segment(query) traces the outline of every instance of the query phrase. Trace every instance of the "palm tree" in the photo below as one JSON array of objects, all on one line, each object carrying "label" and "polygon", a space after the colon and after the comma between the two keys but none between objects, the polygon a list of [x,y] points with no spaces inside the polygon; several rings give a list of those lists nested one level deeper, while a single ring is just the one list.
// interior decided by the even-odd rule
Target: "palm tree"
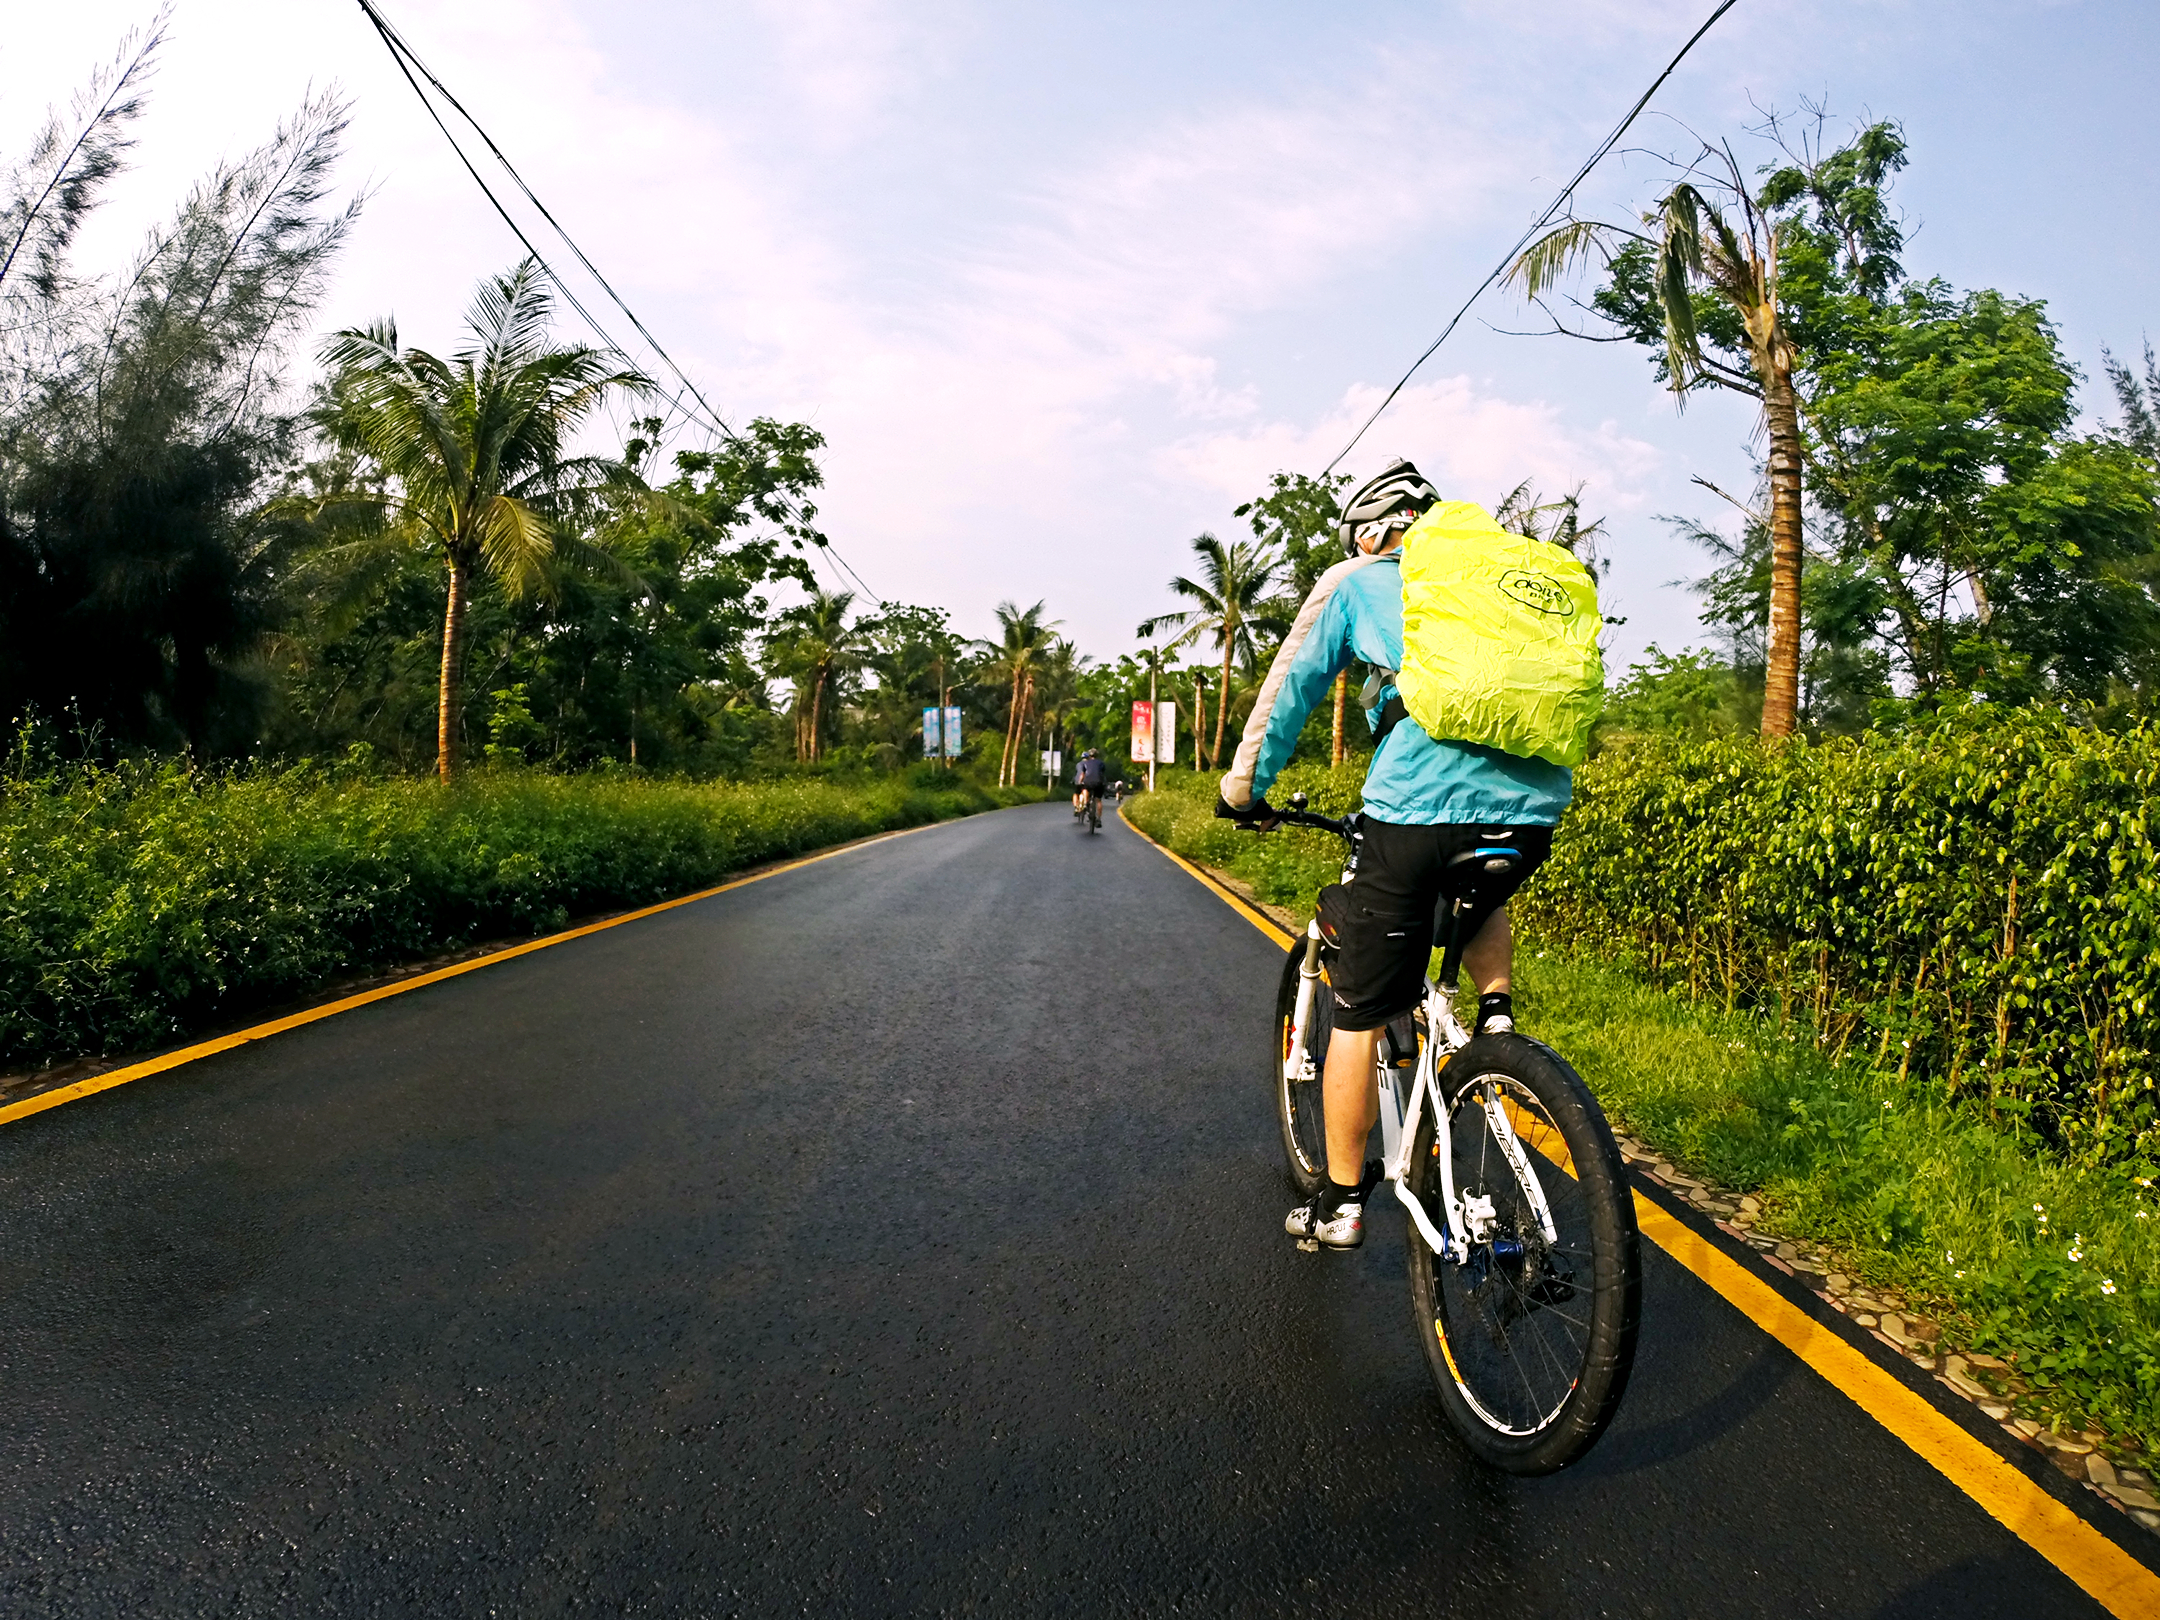
[{"label": "palm tree", "polygon": [[535,261],[529,259],[508,274],[483,283],[466,318],[474,343],[445,360],[417,348],[400,349],[394,320],[337,332],[322,346],[321,360],[331,374],[319,420],[335,441],[366,456],[388,477],[379,510],[389,536],[439,553],[448,573],[438,704],[438,775],[445,784],[455,777],[465,621],[474,575],[483,571],[514,595],[540,587],[559,550],[579,548],[560,526],[610,493],[646,490],[634,471],[620,459],[565,454],[577,426],[615,390],[645,393],[653,386],[640,372],[612,369],[612,357],[592,347],[550,345],[546,332],[552,303]]},{"label": "palm tree", "polygon": [[1060,621],[1044,621],[1045,602],[1039,601],[1025,611],[1009,600],[995,608],[1001,631],[999,641],[980,643],[989,657],[991,666],[1009,681],[1010,703],[999,777],[1000,786],[1009,785],[1017,778],[1017,762],[1026,716],[1032,699],[1034,670],[1054,639],[1050,633]]},{"label": "palm tree", "polygon": [[820,589],[808,601],[780,615],[780,629],[769,644],[776,672],[792,676],[796,686],[795,710],[797,759],[813,763],[821,757],[824,697],[840,678],[863,663],[861,626],[848,624],[845,618],[855,599],[853,592],[830,593]]},{"label": "palm tree", "polygon": [[1070,640],[1061,637],[1053,640],[1039,661],[1035,689],[1035,710],[1048,731],[1047,747],[1057,749],[1059,732],[1066,718],[1080,704],[1079,677],[1085,659]]},{"label": "palm tree", "polygon": [[1580,511],[1581,486],[1549,502],[1526,480],[1509,493],[1493,512],[1500,528],[1533,539],[1557,544],[1581,560],[1594,581],[1601,577],[1602,565],[1597,543],[1605,537],[1603,518],[1584,523]]},{"label": "palm tree", "polygon": [[1267,598],[1281,564],[1272,547],[1262,543],[1233,542],[1226,545],[1210,533],[1202,533],[1190,543],[1202,562],[1200,582],[1181,575],[1170,580],[1170,591],[1199,604],[1194,608],[1149,619],[1138,627],[1136,635],[1149,639],[1164,629],[1175,632],[1164,650],[1173,650],[1210,633],[1221,651],[1221,682],[1217,694],[1217,713],[1212,754],[1221,757],[1233,659],[1241,658],[1250,665],[1257,660],[1256,629],[1263,628],[1268,617]]},{"label": "palm tree", "polygon": [[[1689,179],[1674,185],[1642,219],[1642,231],[1592,221],[1570,220],[1531,244],[1515,261],[1508,275],[1535,301],[1593,251],[1614,263],[1630,248],[1648,261],[1647,296],[1651,315],[1662,329],[1668,384],[1681,399],[1695,386],[1723,386],[1760,400],[1769,443],[1768,480],[1771,498],[1771,571],[1762,733],[1774,737],[1788,736],[1795,726],[1799,695],[1802,453],[1799,406],[1793,379],[1797,351],[1779,304],[1779,258],[1784,225],[1752,190],[1729,150],[1706,146],[1703,157],[1722,171],[1709,186],[1729,199],[1739,227]],[[1748,366],[1743,371],[1703,353],[1696,298],[1698,290],[1738,317]]]}]

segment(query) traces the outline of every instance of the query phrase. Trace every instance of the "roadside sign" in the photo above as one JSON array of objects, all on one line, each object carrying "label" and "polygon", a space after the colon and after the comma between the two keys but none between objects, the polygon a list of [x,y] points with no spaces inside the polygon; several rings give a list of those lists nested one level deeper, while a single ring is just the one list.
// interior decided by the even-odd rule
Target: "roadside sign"
[{"label": "roadside sign", "polygon": [[1177,706],[1175,702],[1165,700],[1154,703],[1154,763],[1175,764],[1177,755]]},{"label": "roadside sign", "polygon": [[934,706],[923,709],[923,757],[957,759],[961,753],[961,710],[957,705],[940,708]]},{"label": "roadside sign", "polygon": [[1147,764],[1153,761],[1154,724],[1153,713],[1155,705],[1148,700],[1137,700],[1132,703],[1131,737],[1128,755],[1135,764]]},{"label": "roadside sign", "polygon": [[1041,756],[1043,773],[1048,777],[1055,778],[1062,768],[1062,753],[1058,750],[1043,750]]}]

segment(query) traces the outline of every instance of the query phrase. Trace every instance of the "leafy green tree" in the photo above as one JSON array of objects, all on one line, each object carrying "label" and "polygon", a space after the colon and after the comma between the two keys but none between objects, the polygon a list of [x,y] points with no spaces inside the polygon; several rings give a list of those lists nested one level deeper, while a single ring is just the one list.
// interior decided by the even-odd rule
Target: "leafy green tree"
[{"label": "leafy green tree", "polygon": [[0,177],[0,716],[40,710],[120,748],[145,745],[234,753],[253,744],[267,687],[256,662],[279,596],[277,531],[259,521],[256,508],[291,454],[295,431],[283,384],[285,358],[355,214],[327,203],[345,115],[335,98],[313,98],[266,143],[201,180],[120,277],[80,276],[68,260],[74,238],[123,164],[161,34],[156,31],[93,81],[68,119],[48,119],[25,160]]},{"label": "leafy green tree", "polygon": [[920,744],[922,709],[947,706],[953,689],[967,674],[964,640],[952,631],[946,610],[887,601],[860,625],[866,647],[865,670],[875,683],[861,698],[860,713],[865,733],[879,747],[891,746],[903,756],[910,744]]},{"label": "leafy green tree", "polygon": [[2124,419],[2117,436],[2151,461],[2160,464],[2160,364],[2149,341],[2145,346],[2142,378],[2116,359],[2112,352],[2103,348],[2103,364]]},{"label": "leafy green tree", "polygon": [[531,260],[483,284],[466,319],[473,343],[446,360],[418,348],[400,348],[394,321],[340,331],[324,344],[320,355],[331,376],[319,424],[336,442],[366,457],[383,475],[381,518],[385,535],[438,556],[447,573],[438,692],[437,771],[446,783],[456,774],[466,621],[474,576],[484,573],[514,597],[543,587],[559,549],[576,539],[567,526],[613,496],[645,491],[644,480],[622,459],[568,453],[576,427],[614,392],[649,393],[650,380],[589,346],[550,343],[551,299],[537,262]]},{"label": "leafy green tree", "polygon": [[1168,652],[1211,634],[1222,656],[1212,755],[1220,758],[1228,710],[1233,659],[1242,658],[1249,667],[1257,663],[1259,645],[1255,634],[1264,631],[1269,615],[1267,603],[1281,565],[1275,553],[1264,543],[1224,542],[1205,532],[1190,543],[1201,564],[1199,580],[1177,575],[1170,582],[1171,592],[1197,604],[1191,609],[1160,615],[1143,622],[1135,633],[1145,639],[1169,631]]},{"label": "leafy green tree", "polygon": [[[1279,472],[1271,476],[1269,493],[1234,508],[1234,516],[1247,518],[1259,545],[1282,556],[1285,591],[1255,620],[1274,637],[1286,636],[1298,611],[1325,570],[1343,558],[1336,528],[1340,521],[1340,495],[1352,481],[1347,473],[1314,478],[1309,475]],[[1344,756],[1344,725],[1349,675],[1345,670],[1334,682],[1332,726],[1334,763],[1340,764]]]},{"label": "leafy green tree", "polygon": [[1644,656],[1610,691],[1596,731],[1601,749],[1618,739],[1641,735],[1677,736],[1692,739],[1731,734],[1752,723],[1750,694],[1742,692],[1734,666],[1700,650],[1669,655],[1653,643]]},{"label": "leafy green tree", "polygon": [[1818,492],[1842,532],[1844,556],[1866,565],[1892,618],[1899,663],[1918,695],[1968,689],[2013,702],[2053,690],[2092,701],[2123,678],[2145,687],[2159,674],[2160,618],[2149,590],[2159,547],[2153,463],[2129,443],[2074,434],[2076,373],[2062,356],[2041,304],[1986,291],[1963,295],[1935,281],[1915,284],[1845,323],[1840,349],[1817,360],[1809,425]]}]

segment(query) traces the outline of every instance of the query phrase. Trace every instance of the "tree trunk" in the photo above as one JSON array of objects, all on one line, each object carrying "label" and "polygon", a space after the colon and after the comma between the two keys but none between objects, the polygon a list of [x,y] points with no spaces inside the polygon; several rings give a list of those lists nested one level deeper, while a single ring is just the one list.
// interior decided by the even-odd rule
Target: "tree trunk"
[{"label": "tree trunk", "polygon": [[1020,709],[1022,673],[1016,666],[1011,683],[1008,719],[999,773],[999,786],[1011,786],[1021,713]]},{"label": "tree trunk", "polygon": [[438,777],[444,785],[451,783],[456,775],[462,664],[469,580],[468,566],[453,554],[449,563],[449,576],[439,688],[438,719]]},{"label": "tree trunk", "polygon": [[1797,721],[1801,643],[1802,487],[1800,428],[1790,369],[1790,355],[1781,341],[1774,338],[1760,368],[1764,389],[1764,413],[1770,443],[1769,474],[1771,501],[1771,567],[1762,735],[1779,739],[1793,734]]},{"label": "tree trunk", "polygon": [[813,687],[808,736],[808,753],[810,761],[814,763],[819,757],[821,706],[822,692],[826,677],[824,669],[819,669]]},{"label": "tree trunk", "polygon": [[1221,682],[1218,689],[1218,712],[1215,725],[1214,740],[1211,752],[1211,761],[1221,758],[1231,685],[1232,645],[1226,634],[1223,658]]},{"label": "tree trunk", "polygon": [[1345,724],[1347,693],[1347,670],[1339,672],[1334,685],[1332,744],[1332,764],[1339,767],[1345,761]]},{"label": "tree trunk", "polygon": [[1211,768],[1206,754],[1205,715],[1205,697],[1204,680],[1196,674],[1194,678],[1195,697],[1194,716],[1195,771]]}]

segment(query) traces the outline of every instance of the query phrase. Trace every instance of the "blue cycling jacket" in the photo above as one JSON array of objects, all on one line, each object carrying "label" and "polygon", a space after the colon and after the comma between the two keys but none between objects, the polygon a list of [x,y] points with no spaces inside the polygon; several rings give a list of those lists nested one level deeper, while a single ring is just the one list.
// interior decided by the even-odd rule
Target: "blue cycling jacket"
[{"label": "blue cycling jacket", "polygon": [[[1228,803],[1240,808],[1265,795],[1290,757],[1308,716],[1353,659],[1393,672],[1403,663],[1402,589],[1398,554],[1355,557],[1328,570],[1317,582],[1268,672],[1220,792]],[[1377,820],[1400,824],[1462,823],[1556,825],[1572,794],[1572,774],[1567,768],[1478,745],[1433,740],[1415,721],[1405,719],[1390,730],[1372,761],[1364,786],[1364,809]],[[1365,714],[1369,727],[1396,688],[1388,683]]]}]

